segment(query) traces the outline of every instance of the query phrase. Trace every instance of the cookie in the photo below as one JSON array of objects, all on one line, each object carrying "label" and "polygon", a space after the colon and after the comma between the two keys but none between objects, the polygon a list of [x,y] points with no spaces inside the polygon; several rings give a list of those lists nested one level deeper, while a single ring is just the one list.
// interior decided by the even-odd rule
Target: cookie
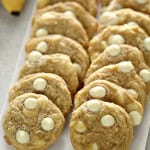
[{"label": "cookie", "polygon": [[89,46],[88,45],[88,37],[86,32],[82,25],[76,18],[71,15],[66,13],[67,14],[55,12],[49,12],[37,18],[33,24],[32,28],[32,32],[31,37],[40,37],[45,36],[51,34],[58,34],[63,35],[72,39],[73,39],[78,42],[85,47]]},{"label": "cookie", "polygon": [[16,149],[21,150],[46,149],[50,146],[55,143],[60,136],[64,127],[65,120],[63,115],[61,112],[46,96],[37,94],[28,93],[20,96],[10,103],[3,117],[3,127],[5,132],[5,136],[4,137],[7,143],[10,145],[14,146]]},{"label": "cookie", "polygon": [[144,31],[150,35],[150,25],[149,27],[150,21],[150,17],[147,15],[133,10],[128,8],[124,9],[121,9],[116,11],[110,12],[105,12],[101,15],[100,19],[101,23],[102,23],[100,27],[101,27],[101,30],[106,27],[110,25],[125,25],[123,24],[130,26],[140,26]]},{"label": "cookie", "polygon": [[146,100],[146,86],[142,79],[137,75],[135,69],[134,71],[134,67],[131,62],[127,61],[124,61],[117,64],[111,65],[106,66],[99,69],[92,74],[87,78],[85,80],[85,85],[87,85],[92,82],[96,80],[106,80],[114,83],[117,84],[122,87],[128,90],[134,91],[138,96],[137,99],[142,105],[144,105]]},{"label": "cookie", "polygon": [[40,9],[48,5],[50,5],[60,2],[64,2],[62,3],[70,1],[72,2],[76,2],[82,5],[88,12],[94,16],[98,15],[97,14],[98,4],[98,0],[85,0],[87,1],[83,0],[43,0],[45,1],[41,0],[38,0],[37,7],[37,9]]},{"label": "cookie", "polygon": [[150,67],[150,38],[142,29],[137,26],[110,26],[106,28],[100,33],[92,39],[89,45],[89,47],[88,51],[92,61],[102,52],[110,45],[115,44],[125,44],[134,46],[139,48],[142,52],[144,56],[146,62]]},{"label": "cookie", "polygon": [[76,71],[79,77],[79,78],[81,82],[85,76],[85,74],[89,66],[89,58],[86,51],[85,50],[79,43],[71,39],[64,36],[58,35],[48,35],[50,36],[46,36],[37,38],[33,38],[28,41],[26,45],[26,51],[27,55],[31,55],[29,54],[34,51],[38,51],[42,53],[44,56],[45,54],[48,55],[58,53],[66,54],[66,55],[70,56],[71,60]]},{"label": "cookie", "polygon": [[112,0],[101,0],[101,3],[102,7],[105,7],[109,5],[111,1]]},{"label": "cookie", "polygon": [[36,74],[32,74],[25,77],[21,79],[10,89],[9,96],[9,100],[10,102],[14,100],[16,97],[21,95],[25,93],[34,93],[46,95],[61,111],[64,115],[65,117],[69,112],[72,105],[71,96],[71,95],[65,82],[61,77],[55,74],[49,73],[38,73]]},{"label": "cookie", "polygon": [[116,104],[122,107],[130,114],[131,114],[134,112],[136,112],[137,116],[131,117],[134,126],[139,125],[141,124],[143,113],[143,106],[138,102],[136,100],[138,96],[137,93],[131,93],[129,89],[129,91],[111,82],[104,80],[97,80],[93,82],[92,82],[86,86],[82,89],[76,94],[74,102],[75,104],[75,108],[77,108],[83,103],[92,99],[98,99],[107,102],[111,102]]},{"label": "cookie", "polygon": [[137,11],[139,11],[145,13],[150,14],[150,1],[148,0],[112,0],[112,1],[109,6],[104,10],[107,11],[112,11],[117,10],[123,8],[131,8]]},{"label": "cookie", "polygon": [[92,38],[94,36],[95,32],[97,32],[99,25],[98,26],[98,21],[92,16],[79,4],[75,2],[63,2],[65,3],[59,2],[61,3],[57,3],[53,5],[49,5],[46,7],[45,7],[42,9],[37,10],[37,11],[34,17],[33,18],[33,23],[35,19],[43,14],[47,14],[47,13],[52,11],[59,12],[72,15],[73,16],[77,18],[81,23],[86,31],[88,36],[90,37],[88,38]]},{"label": "cookie", "polygon": [[113,44],[109,46],[95,59],[94,59],[87,72],[86,77],[87,78],[89,76],[98,69],[111,64],[115,64],[120,62],[123,61],[130,61],[132,62],[134,66],[136,71],[143,80],[147,86],[147,93],[149,93],[150,89],[150,69],[145,63],[145,61],[142,53],[135,47],[128,45],[119,45]]},{"label": "cookie", "polygon": [[70,126],[70,135],[72,144],[75,150],[106,150],[129,150],[133,137],[133,128],[131,120],[128,114],[129,113],[126,113],[124,109],[117,105],[112,103],[109,103],[98,100],[91,100],[86,102],[73,112],[71,119]]},{"label": "cookie", "polygon": [[70,60],[69,56],[61,54],[43,55],[40,52],[34,51],[28,56],[28,59],[26,60],[24,65],[21,70],[19,75],[19,79],[31,74],[43,72],[48,73],[53,73],[58,75],[62,77],[66,82],[68,86],[68,87],[72,94],[74,94],[75,93],[77,89],[79,84],[77,74],[73,66],[73,65]]}]

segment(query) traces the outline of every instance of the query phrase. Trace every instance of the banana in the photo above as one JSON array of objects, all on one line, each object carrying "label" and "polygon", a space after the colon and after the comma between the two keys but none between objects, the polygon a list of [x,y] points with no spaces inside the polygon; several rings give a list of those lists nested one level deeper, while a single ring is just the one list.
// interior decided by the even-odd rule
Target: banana
[{"label": "banana", "polygon": [[1,2],[5,8],[8,12],[14,15],[19,15],[21,12],[25,3],[25,0],[1,0]]}]

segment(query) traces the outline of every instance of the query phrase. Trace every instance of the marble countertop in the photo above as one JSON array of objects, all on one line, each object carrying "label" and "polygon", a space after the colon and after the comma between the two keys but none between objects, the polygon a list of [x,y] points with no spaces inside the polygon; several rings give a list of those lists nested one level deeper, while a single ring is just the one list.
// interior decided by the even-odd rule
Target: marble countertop
[{"label": "marble countertop", "polygon": [[[7,13],[1,5],[0,6],[0,112],[2,108],[5,100],[6,100],[6,96],[8,92],[9,87],[13,74],[20,50],[22,46],[24,37],[25,36],[25,32],[27,29],[27,24],[29,23],[31,16],[32,13],[31,13],[35,5],[35,2],[37,1],[27,0],[27,4],[24,9],[24,10],[20,16],[18,17],[13,16]],[[150,135],[149,133],[149,138],[147,142],[147,146],[146,150],[150,150]]]}]

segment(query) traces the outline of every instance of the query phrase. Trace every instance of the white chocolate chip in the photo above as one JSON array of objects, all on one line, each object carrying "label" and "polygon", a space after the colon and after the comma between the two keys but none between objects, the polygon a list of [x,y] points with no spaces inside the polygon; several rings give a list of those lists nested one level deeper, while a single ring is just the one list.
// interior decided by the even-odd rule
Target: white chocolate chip
[{"label": "white chocolate chip", "polygon": [[100,111],[101,107],[101,106],[99,102],[99,100],[92,100],[88,101],[86,105],[88,110],[91,112],[96,113],[98,113]]},{"label": "white chocolate chip", "polygon": [[43,18],[51,18],[55,16],[50,12],[47,12],[43,14],[40,16]]},{"label": "white chocolate chip", "polygon": [[64,14],[71,17],[75,17],[75,14],[71,11],[66,11]]},{"label": "white chocolate chip", "polygon": [[136,22],[132,21],[133,22],[129,22],[127,25],[130,27],[134,26],[138,26],[138,24]]},{"label": "white chocolate chip", "polygon": [[24,102],[24,104],[25,108],[26,108],[31,110],[36,108],[38,104],[38,102],[36,98],[27,98]]},{"label": "white chocolate chip", "polygon": [[28,56],[28,60],[31,62],[38,62],[42,57],[43,56],[40,52],[36,51],[32,51]]},{"label": "white chocolate chip", "polygon": [[73,66],[75,70],[77,73],[78,74],[80,74],[82,71],[81,65],[80,65],[77,63],[73,63]]},{"label": "white chocolate chip", "polygon": [[48,31],[46,29],[42,28],[40,30],[39,28],[36,32],[36,37],[40,37],[48,35]]},{"label": "white chocolate chip", "polygon": [[47,117],[43,119],[41,123],[41,125],[42,129],[46,131],[50,131],[54,129],[55,125],[55,124],[53,119],[49,117]]},{"label": "white chocolate chip", "polygon": [[105,12],[101,15],[100,19],[102,24],[113,25],[117,24],[118,20],[118,17],[114,14],[110,12]]},{"label": "white chocolate chip", "polygon": [[110,37],[108,41],[109,45],[116,44],[120,45],[121,44],[125,44],[125,40],[123,36],[119,35],[114,35],[110,36]]},{"label": "white chocolate chip", "polygon": [[95,143],[92,144],[92,149],[90,150],[98,150],[98,145]]},{"label": "white chocolate chip", "polygon": [[134,67],[133,64],[129,61],[122,61],[124,62],[120,62],[118,65],[118,71],[125,73],[128,73],[132,71],[133,69],[134,71]]},{"label": "white chocolate chip", "polygon": [[38,78],[34,80],[33,84],[33,88],[38,91],[44,91],[47,85],[47,81],[45,79],[41,78]]},{"label": "white chocolate chip", "polygon": [[134,96],[135,99],[138,99],[138,93],[133,89],[129,89],[127,90],[130,95]]},{"label": "white chocolate chip", "polygon": [[134,126],[140,125],[141,121],[142,121],[142,117],[139,112],[135,111],[131,111],[129,114],[131,118],[132,122]]},{"label": "white chocolate chip", "polygon": [[136,3],[143,4],[147,3],[147,0],[135,0],[138,2]]},{"label": "white chocolate chip", "polygon": [[47,52],[48,48],[48,44],[44,41],[41,41],[41,42],[37,44],[36,49],[37,50],[41,52],[42,53],[43,53]]},{"label": "white chocolate chip", "polygon": [[75,127],[75,130],[80,133],[82,133],[86,132],[87,129],[85,125],[82,121],[78,121],[78,122]]},{"label": "white chocolate chip", "polygon": [[29,143],[30,139],[29,135],[26,131],[20,130],[19,129],[16,133],[16,138],[17,142],[21,144],[25,144]]},{"label": "white chocolate chip", "polygon": [[144,42],[144,46],[146,50],[150,52],[150,37],[149,37],[145,39]]},{"label": "white chocolate chip", "polygon": [[141,70],[139,74],[141,78],[142,78],[145,83],[149,82],[150,80],[150,71],[146,69],[142,69],[144,70]]},{"label": "white chocolate chip", "polygon": [[105,88],[101,86],[96,86],[92,88],[89,90],[90,97],[91,96],[94,98],[102,98],[106,96],[107,92]]},{"label": "white chocolate chip", "polygon": [[110,127],[114,125],[115,124],[115,120],[113,116],[111,115],[105,115],[101,118],[100,122],[103,123],[101,124],[107,127]]},{"label": "white chocolate chip", "polygon": [[106,51],[109,56],[114,57],[118,56],[120,54],[121,50],[120,46],[116,44],[114,44],[110,45],[110,46],[106,48]]}]

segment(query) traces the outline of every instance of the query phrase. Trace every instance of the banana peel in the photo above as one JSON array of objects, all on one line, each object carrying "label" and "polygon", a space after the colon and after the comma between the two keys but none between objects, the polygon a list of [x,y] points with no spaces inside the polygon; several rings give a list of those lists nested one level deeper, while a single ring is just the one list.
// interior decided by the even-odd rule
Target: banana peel
[{"label": "banana peel", "polygon": [[14,15],[19,15],[21,12],[24,6],[25,2],[25,0],[1,0],[2,5],[3,5],[8,12]]}]

